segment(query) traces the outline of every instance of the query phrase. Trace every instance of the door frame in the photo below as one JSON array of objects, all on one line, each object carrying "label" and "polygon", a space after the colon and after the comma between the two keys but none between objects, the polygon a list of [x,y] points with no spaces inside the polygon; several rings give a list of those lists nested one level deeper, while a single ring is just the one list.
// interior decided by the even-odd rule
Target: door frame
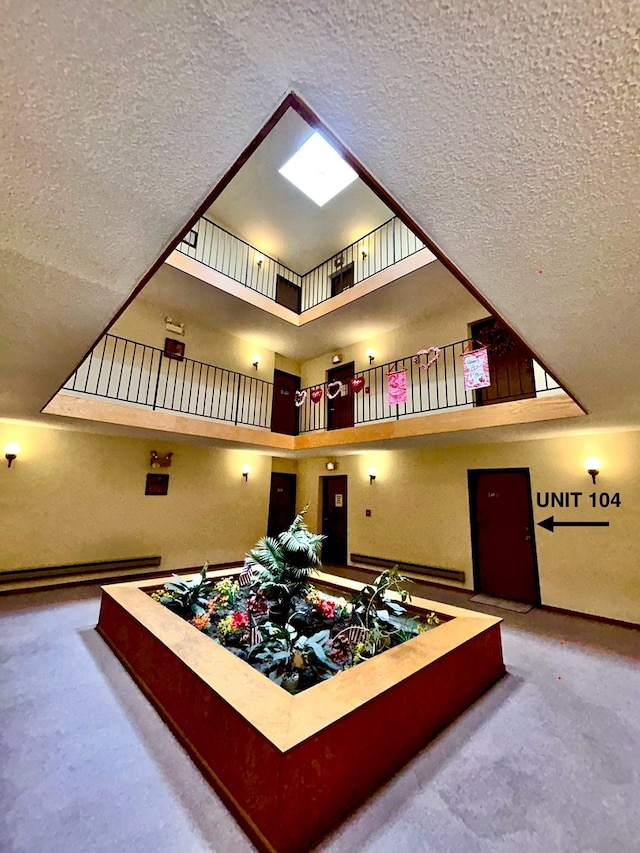
[{"label": "door frame", "polygon": [[322,534],[324,531],[325,502],[325,495],[326,489],[325,485],[329,480],[340,479],[344,479],[345,489],[345,559],[344,566],[348,565],[349,553],[349,532],[348,509],[349,505],[348,498],[348,474],[332,474],[330,475],[320,475],[320,519],[321,523],[320,530]]},{"label": "door frame", "polygon": [[[351,428],[355,425],[355,413],[354,409],[355,401],[354,395],[349,385],[348,395],[351,405],[351,423],[346,427],[334,427],[329,425],[331,420],[330,413],[330,404],[334,401],[326,397],[326,431],[333,431],[338,429]],[[355,367],[355,361],[351,361],[343,364],[338,364],[327,370],[325,384],[327,386],[334,381],[331,377],[332,374],[344,369],[351,368],[352,376],[356,376]]]},{"label": "door frame", "polygon": [[511,468],[491,468],[467,469],[470,518],[470,523],[473,577],[473,590],[476,595],[481,593],[479,556],[478,551],[478,529],[476,503],[477,481],[479,475],[497,473],[520,473],[525,475],[528,489],[529,526],[531,531],[531,543],[533,562],[535,594],[536,598],[535,606],[542,605],[541,598],[539,568],[536,543],[531,485],[530,469],[523,467]]},{"label": "door frame", "polygon": [[[287,372],[274,367],[273,384],[273,393],[271,415],[270,430],[273,431],[273,424],[274,412],[276,404],[276,374],[280,374],[296,380],[296,386],[299,391],[301,387],[301,377]],[[279,434],[290,435],[292,434],[296,436],[299,435],[300,429],[300,413],[298,408],[294,406],[296,417],[296,431],[293,433],[277,433]]]}]

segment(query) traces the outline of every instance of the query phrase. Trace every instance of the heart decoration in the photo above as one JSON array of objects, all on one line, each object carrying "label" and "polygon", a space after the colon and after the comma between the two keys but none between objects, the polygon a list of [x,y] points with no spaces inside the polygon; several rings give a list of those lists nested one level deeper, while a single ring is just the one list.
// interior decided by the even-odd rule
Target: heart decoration
[{"label": "heart decoration", "polygon": [[315,404],[319,403],[323,396],[323,389],[320,387],[311,390],[310,395],[312,402]]},{"label": "heart decoration", "polygon": [[307,396],[307,390],[301,390],[303,391],[296,390],[295,395],[294,401],[296,407],[301,407],[306,400]]},{"label": "heart decoration", "polygon": [[[428,370],[432,365],[440,357],[440,348],[433,346],[426,349],[419,350],[415,355],[413,359],[414,363],[422,369]],[[427,356],[427,361],[422,363],[421,358],[422,354],[423,355]],[[429,353],[434,352],[433,357],[429,359]]]},{"label": "heart decoration", "polygon": [[357,377],[354,377],[349,380],[349,383],[354,393],[358,393],[364,388],[365,384],[365,379],[362,375]]},{"label": "heart decoration", "polygon": [[339,395],[343,383],[339,380],[335,380],[337,381],[332,382],[327,385],[327,395],[328,399],[333,399]]}]

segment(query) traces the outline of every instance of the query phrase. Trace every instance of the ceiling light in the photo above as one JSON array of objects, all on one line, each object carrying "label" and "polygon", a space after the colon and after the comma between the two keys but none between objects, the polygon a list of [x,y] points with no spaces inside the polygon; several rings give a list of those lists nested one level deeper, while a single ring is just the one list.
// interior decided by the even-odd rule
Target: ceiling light
[{"label": "ceiling light", "polygon": [[305,194],[321,207],[355,180],[359,176],[340,156],[319,133],[315,132],[281,168],[279,172]]}]

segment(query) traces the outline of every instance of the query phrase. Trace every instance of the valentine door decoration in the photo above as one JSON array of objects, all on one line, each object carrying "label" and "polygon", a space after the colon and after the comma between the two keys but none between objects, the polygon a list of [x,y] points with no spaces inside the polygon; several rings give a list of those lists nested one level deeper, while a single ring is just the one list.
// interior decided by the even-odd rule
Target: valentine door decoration
[{"label": "valentine door decoration", "polygon": [[323,391],[322,387],[318,387],[311,390],[310,395],[312,402],[315,404],[319,403],[323,396]]},{"label": "valentine door decoration", "polygon": [[491,384],[488,357],[488,350],[486,346],[482,348],[462,353],[464,384],[465,390],[474,390],[487,387]]},{"label": "valentine door decoration", "polygon": [[407,402],[407,374],[406,369],[395,370],[391,368],[387,375],[388,389],[388,397],[389,405],[399,405]]}]

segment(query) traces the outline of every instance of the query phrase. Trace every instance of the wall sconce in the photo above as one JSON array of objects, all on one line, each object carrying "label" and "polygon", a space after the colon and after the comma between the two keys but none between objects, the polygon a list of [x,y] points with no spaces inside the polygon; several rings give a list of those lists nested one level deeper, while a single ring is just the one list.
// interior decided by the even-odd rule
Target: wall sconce
[{"label": "wall sconce", "polygon": [[153,449],[150,453],[150,467],[155,469],[160,468],[166,468],[170,467],[173,454],[173,452],[169,452],[165,454],[159,454]]},{"label": "wall sconce", "polygon": [[4,447],[5,457],[8,462],[8,468],[10,468],[13,462],[16,458],[20,452],[20,446],[14,442],[10,442]]},{"label": "wall sconce", "polygon": [[256,265],[257,265],[259,269],[261,269],[264,261],[264,256],[260,254],[256,256]]},{"label": "wall sconce", "polygon": [[334,354],[332,357],[332,363],[335,364],[340,364],[342,360],[342,358],[341,354]]},{"label": "wall sconce", "polygon": [[361,251],[362,261],[364,262],[368,256],[368,250],[364,248]]},{"label": "wall sconce", "polygon": [[372,364],[375,358],[376,353],[372,349],[368,349],[366,352],[366,356],[367,356],[369,360],[369,364]]},{"label": "wall sconce", "polygon": [[593,484],[596,484],[596,477],[600,472],[601,462],[599,458],[591,456],[587,458],[584,463],[586,469],[589,475],[591,475],[592,480]]},{"label": "wall sconce", "polygon": [[259,366],[260,360],[260,355],[257,355],[257,354],[252,356],[252,364],[255,370],[257,371]]},{"label": "wall sconce", "polygon": [[337,470],[338,465],[336,461],[329,461],[327,462],[326,463],[326,469],[330,471]]},{"label": "wall sconce", "polygon": [[376,468],[368,468],[368,473],[370,485],[375,481],[377,472]]},{"label": "wall sconce", "polygon": [[185,324],[176,322],[170,317],[166,315],[165,320],[165,329],[171,333],[179,335],[184,336],[185,332]]},{"label": "wall sconce", "polygon": [[247,465],[244,465],[242,469],[242,475],[245,480],[245,482],[248,482],[248,477],[251,472],[251,467]]}]

